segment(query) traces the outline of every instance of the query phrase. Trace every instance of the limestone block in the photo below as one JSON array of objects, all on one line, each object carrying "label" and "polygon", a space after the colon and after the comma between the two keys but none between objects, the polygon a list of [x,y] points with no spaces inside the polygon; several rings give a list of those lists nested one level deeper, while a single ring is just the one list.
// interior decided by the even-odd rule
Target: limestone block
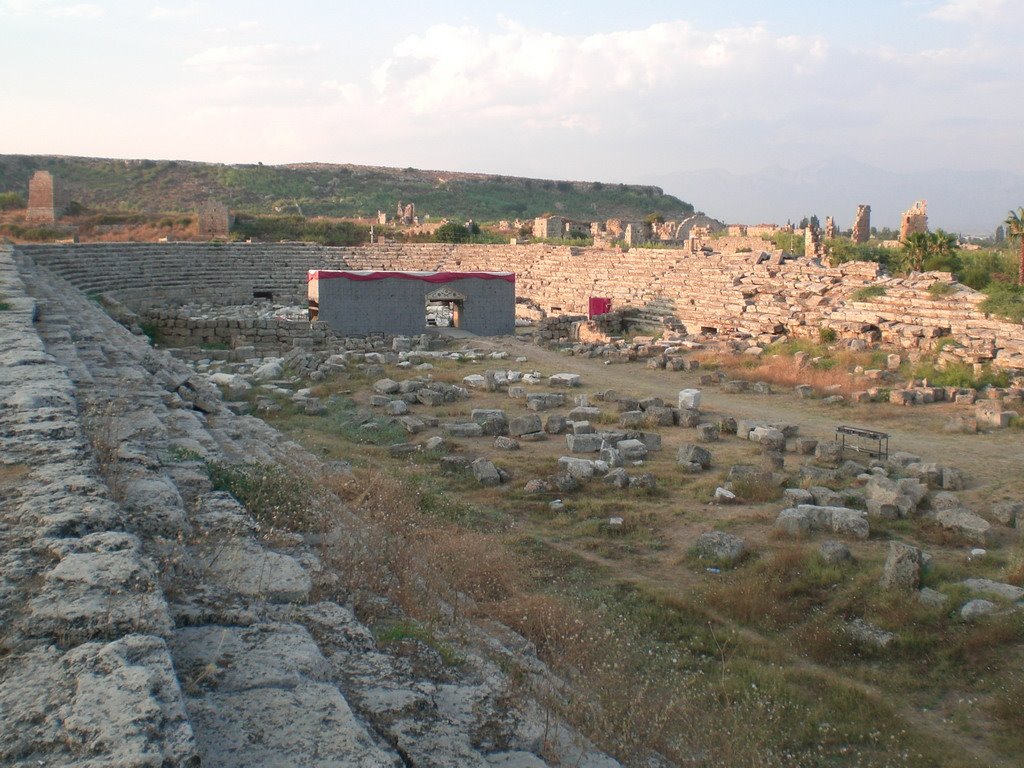
[{"label": "limestone block", "polygon": [[735,535],[719,531],[704,532],[699,536],[694,546],[694,552],[698,558],[711,560],[728,565],[735,565],[746,553],[746,545],[743,539]]},{"label": "limestone block", "polygon": [[699,410],[701,402],[701,391],[697,389],[683,389],[678,392],[678,409]]},{"label": "limestone block", "polygon": [[559,458],[558,463],[561,470],[577,480],[585,480],[593,477],[595,470],[595,462],[570,456],[564,456]]},{"label": "limestone block", "polygon": [[1009,584],[981,578],[965,579],[962,583],[971,593],[1013,602],[1020,601],[1024,596],[1024,588]]},{"label": "limestone block", "polygon": [[334,685],[316,682],[307,682],[302,685],[288,688],[264,687],[238,691],[208,692],[188,700],[188,714],[195,725],[203,764],[234,768],[244,768],[255,765],[317,765],[326,768],[398,768],[404,763],[398,756],[377,746]]},{"label": "limestone block", "polygon": [[880,585],[883,589],[898,590],[916,590],[920,585],[920,577],[922,561],[922,553],[918,548],[893,540],[890,544],[888,557],[884,565]]},{"label": "limestone block", "polygon": [[938,511],[935,516],[936,521],[945,528],[956,531],[970,541],[981,545],[988,546],[994,541],[995,536],[991,525],[981,517],[964,508],[946,509]]},{"label": "limestone block", "polygon": [[684,445],[679,449],[677,459],[679,463],[684,464],[694,463],[705,469],[710,469],[712,462],[712,457],[710,452],[704,448],[696,445]]},{"label": "limestone block", "polygon": [[124,533],[104,532],[91,534],[79,539],[60,539],[49,543],[50,551],[61,559],[45,576],[42,590],[29,604],[28,628],[33,635],[57,635],[65,642],[128,634],[133,632],[162,635],[170,631],[171,624],[164,599],[157,587],[154,565],[141,555],[141,543],[134,535]]},{"label": "limestone block", "polygon": [[510,435],[514,437],[529,433],[541,432],[543,428],[541,417],[537,414],[528,414],[521,416],[515,417],[510,420],[508,430]]},{"label": "limestone block", "polygon": [[561,387],[568,388],[581,386],[581,378],[579,374],[565,373],[560,373],[549,376],[549,383],[551,387]]},{"label": "limestone block", "polygon": [[564,395],[557,393],[532,393],[527,396],[527,409],[534,411],[542,411],[560,407],[564,405],[565,401]]},{"label": "limestone block", "polygon": [[618,442],[615,446],[625,461],[632,461],[641,460],[647,455],[648,449],[644,442],[636,439],[628,439]]},{"label": "limestone block", "polygon": [[595,453],[601,450],[604,440],[600,434],[569,434],[565,436],[569,453]]},{"label": "limestone block", "polygon": [[496,466],[490,460],[480,457],[470,463],[470,468],[475,478],[481,485],[490,486],[500,485],[501,481],[501,476]]},{"label": "limestone block", "polygon": [[310,576],[298,561],[292,556],[266,549],[250,539],[240,539],[216,546],[212,545],[199,556],[213,582],[225,589],[250,598],[264,599],[273,602],[293,602],[307,599],[311,586]]}]

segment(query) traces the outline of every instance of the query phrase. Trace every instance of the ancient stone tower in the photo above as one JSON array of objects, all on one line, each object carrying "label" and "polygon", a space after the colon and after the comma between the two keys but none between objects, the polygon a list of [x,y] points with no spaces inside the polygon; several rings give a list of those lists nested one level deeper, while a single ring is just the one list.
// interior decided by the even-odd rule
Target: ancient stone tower
[{"label": "ancient stone tower", "polygon": [[29,183],[27,215],[27,221],[31,223],[46,224],[52,224],[66,212],[67,204],[66,197],[54,178],[49,172],[40,170],[35,172]]},{"label": "ancient stone tower", "polygon": [[870,217],[871,209],[870,205],[858,205],[852,229],[852,239],[854,243],[862,244],[867,242],[870,236]]},{"label": "ancient stone tower", "polygon": [[805,247],[804,254],[806,258],[815,258],[822,255],[821,232],[813,223],[809,223],[804,231],[805,242],[804,247]]},{"label": "ancient stone tower", "polygon": [[925,233],[928,231],[927,212],[927,204],[924,200],[915,202],[911,208],[904,212],[901,218],[900,237],[901,241],[905,240],[908,235],[916,233]]},{"label": "ancient stone tower", "polygon": [[210,200],[200,204],[198,211],[198,233],[201,238],[210,239],[227,238],[230,227],[230,220],[229,211],[226,205],[219,201]]},{"label": "ancient stone tower", "polygon": [[836,229],[833,217],[827,215],[825,225],[824,235],[826,239],[834,239],[836,235]]}]

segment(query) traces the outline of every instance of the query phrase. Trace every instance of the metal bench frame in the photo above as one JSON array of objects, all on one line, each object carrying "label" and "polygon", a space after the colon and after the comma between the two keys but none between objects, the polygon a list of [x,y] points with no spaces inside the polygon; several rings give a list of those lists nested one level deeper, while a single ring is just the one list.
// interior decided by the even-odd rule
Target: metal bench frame
[{"label": "metal bench frame", "polygon": [[[836,428],[836,440],[841,444],[843,452],[847,449],[867,454],[880,459],[888,459],[889,453],[889,437],[888,433],[851,426],[841,425]],[[847,443],[847,437],[855,438],[865,442],[857,443]],[[874,446],[863,444],[868,441],[873,442]]]}]

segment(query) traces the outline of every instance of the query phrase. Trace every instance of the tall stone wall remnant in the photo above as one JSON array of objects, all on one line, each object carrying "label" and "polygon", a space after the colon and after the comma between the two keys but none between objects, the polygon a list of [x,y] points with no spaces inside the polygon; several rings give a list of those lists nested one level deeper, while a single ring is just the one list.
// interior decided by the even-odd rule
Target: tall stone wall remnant
[{"label": "tall stone wall remnant", "polygon": [[66,194],[51,173],[47,171],[40,170],[35,172],[29,183],[27,214],[26,218],[29,223],[46,224],[52,224],[66,213],[68,202]]},{"label": "tall stone wall remnant", "polygon": [[816,258],[822,255],[822,247],[820,230],[813,223],[809,223],[804,232],[804,253],[805,257],[811,259]]},{"label": "tall stone wall remnant", "polygon": [[870,217],[871,209],[870,205],[863,205],[858,205],[854,221],[852,232],[852,239],[854,243],[862,244],[868,242],[870,235]]},{"label": "tall stone wall remnant", "polygon": [[210,239],[227,238],[231,222],[228,208],[224,203],[214,200],[208,200],[199,205],[197,212],[197,219],[198,233],[201,238]]},{"label": "tall stone wall remnant", "polygon": [[399,224],[403,226],[410,226],[416,223],[415,203],[409,203],[405,205],[399,200],[396,210],[396,219]]},{"label": "tall stone wall remnant", "polygon": [[836,229],[833,217],[827,215],[825,225],[824,235],[826,239],[834,239],[836,235]]},{"label": "tall stone wall remnant", "polygon": [[922,200],[914,202],[913,206],[902,214],[900,230],[900,240],[905,241],[908,235],[918,233],[928,233],[927,206],[926,201]]}]

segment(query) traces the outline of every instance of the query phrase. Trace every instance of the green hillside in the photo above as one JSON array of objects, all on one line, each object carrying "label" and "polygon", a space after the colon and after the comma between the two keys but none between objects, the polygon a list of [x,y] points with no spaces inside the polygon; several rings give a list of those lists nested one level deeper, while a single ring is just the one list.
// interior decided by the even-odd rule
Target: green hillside
[{"label": "green hillside", "polygon": [[230,165],[176,161],[128,160],[50,156],[0,155],[0,191],[26,194],[28,181],[35,169],[49,170],[69,191],[71,199],[91,208],[153,212],[182,212],[194,210],[198,203],[211,197],[225,202],[233,211],[257,214],[300,213],[306,216],[360,217],[374,215],[379,208],[393,215],[398,201],[415,203],[417,213],[459,219],[473,218],[479,221],[533,217],[548,212],[582,220],[614,218],[640,219],[654,211],[675,220],[694,212],[693,206],[652,186],[533,179],[514,177],[350,165],[308,164],[282,166]]}]

